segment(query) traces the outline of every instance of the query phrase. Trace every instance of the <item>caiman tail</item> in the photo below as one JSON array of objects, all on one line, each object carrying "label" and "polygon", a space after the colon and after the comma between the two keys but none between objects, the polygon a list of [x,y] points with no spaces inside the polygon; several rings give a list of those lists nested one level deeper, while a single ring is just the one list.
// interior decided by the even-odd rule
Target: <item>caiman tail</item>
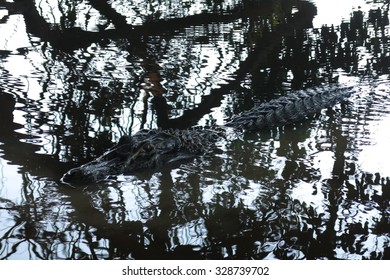
[{"label": "caiman tail", "polygon": [[300,121],[309,116],[322,110],[322,109],[330,107],[349,97],[354,90],[354,87],[341,87],[338,85],[329,85],[310,89],[296,91],[255,107],[236,116],[229,122],[225,125],[238,129],[250,130],[259,130],[276,126],[280,126]]},{"label": "caiman tail", "polygon": [[[61,178],[62,182],[72,185],[89,184],[106,178],[112,175],[129,174],[137,170],[148,168],[155,168],[170,162],[188,158],[198,155],[207,153],[212,149],[213,145],[226,131],[222,126],[211,129],[165,130],[156,129],[150,130],[142,130],[131,136],[126,135],[121,138],[118,144],[96,159],[79,167],[70,170]],[[298,121],[325,108],[329,107],[346,98],[355,90],[351,87],[334,86],[330,86],[293,92],[287,95],[255,107],[236,116],[226,125],[234,129],[253,130],[258,130],[275,126],[279,126]]]}]

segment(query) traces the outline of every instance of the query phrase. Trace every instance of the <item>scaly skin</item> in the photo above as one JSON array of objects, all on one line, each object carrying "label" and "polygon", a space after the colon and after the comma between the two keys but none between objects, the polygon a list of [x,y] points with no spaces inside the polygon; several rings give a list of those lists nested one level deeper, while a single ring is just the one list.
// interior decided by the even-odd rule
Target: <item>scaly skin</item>
[{"label": "scaly skin", "polygon": [[142,130],[132,136],[122,136],[117,145],[110,149],[101,156],[90,162],[70,170],[62,177],[61,182],[72,185],[84,185],[99,181],[104,179],[111,175],[128,174],[134,171],[146,168],[152,168],[160,166],[164,164],[193,157],[197,155],[206,153],[220,136],[216,131],[199,129],[185,130]]},{"label": "scaly skin", "polygon": [[299,121],[321,110],[332,106],[350,96],[353,91],[353,87],[346,87],[342,88],[332,85],[334,86],[321,87],[313,89],[297,91],[285,96],[272,100],[268,103],[264,103],[240,114],[234,117],[227,125],[236,129],[253,130],[259,130],[264,128],[283,125]]},{"label": "scaly skin", "polygon": [[[154,168],[175,161],[207,153],[216,141],[223,136],[224,127],[217,127],[213,129],[165,130],[142,130],[132,136],[123,136],[117,144],[95,160],[70,170],[62,177],[61,182],[72,185],[83,185],[93,183],[104,179],[111,175],[129,174],[134,171],[146,168]],[[310,115],[332,106],[348,97],[353,91],[353,87],[326,86],[307,90],[297,91],[255,107],[234,117],[225,126],[240,130],[259,130],[299,121]]]}]

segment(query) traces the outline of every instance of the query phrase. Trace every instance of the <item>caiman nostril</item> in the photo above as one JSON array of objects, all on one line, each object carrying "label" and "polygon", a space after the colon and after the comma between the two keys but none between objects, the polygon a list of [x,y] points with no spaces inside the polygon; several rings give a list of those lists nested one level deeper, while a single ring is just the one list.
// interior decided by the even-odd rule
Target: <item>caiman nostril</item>
[{"label": "caiman nostril", "polygon": [[62,176],[61,181],[63,183],[71,183],[75,180],[80,179],[81,172],[79,168],[73,168],[67,172]]}]

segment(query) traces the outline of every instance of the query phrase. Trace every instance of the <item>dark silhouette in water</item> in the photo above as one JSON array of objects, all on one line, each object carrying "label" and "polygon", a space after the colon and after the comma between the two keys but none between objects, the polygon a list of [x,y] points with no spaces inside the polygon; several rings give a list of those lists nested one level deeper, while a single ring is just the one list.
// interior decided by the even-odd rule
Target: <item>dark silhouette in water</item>
[{"label": "dark silhouette in water", "polygon": [[[189,158],[197,155],[206,153],[219,138],[224,136],[225,127],[216,127],[212,129],[166,130],[142,130],[131,136],[125,135],[119,140],[118,144],[96,159],[79,167],[71,169],[62,177],[62,182],[69,184],[87,184],[104,179],[111,175],[127,174],[140,169],[157,167],[175,161]],[[234,117],[226,126],[234,129],[247,130],[258,130],[287,124],[299,121],[323,109],[331,106],[349,96],[354,89],[350,87],[342,87],[330,85],[330,86],[295,92],[255,107]]]}]

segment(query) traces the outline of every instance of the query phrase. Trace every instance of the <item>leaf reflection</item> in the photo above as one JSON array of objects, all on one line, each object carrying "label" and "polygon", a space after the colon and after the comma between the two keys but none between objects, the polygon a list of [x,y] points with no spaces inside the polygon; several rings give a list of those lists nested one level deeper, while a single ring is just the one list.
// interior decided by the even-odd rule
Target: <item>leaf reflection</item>
[{"label": "leaf reflection", "polygon": [[[10,36],[0,42],[0,171],[0,259],[347,259],[389,259],[389,216],[390,184],[386,168],[366,160],[376,154],[386,154],[386,145],[378,146],[378,126],[384,132],[389,114],[388,3],[384,1],[351,10],[349,19],[338,24],[312,28],[316,7],[308,1],[143,1],[0,1],[1,14],[0,31]],[[214,152],[183,163],[110,179],[81,190],[71,189],[56,183],[62,173],[101,154],[124,134],[132,134],[143,128],[180,128],[221,125],[233,115],[294,90],[337,81],[353,83],[358,89],[349,101],[323,112],[301,123],[258,133],[233,135],[218,143]]]}]

